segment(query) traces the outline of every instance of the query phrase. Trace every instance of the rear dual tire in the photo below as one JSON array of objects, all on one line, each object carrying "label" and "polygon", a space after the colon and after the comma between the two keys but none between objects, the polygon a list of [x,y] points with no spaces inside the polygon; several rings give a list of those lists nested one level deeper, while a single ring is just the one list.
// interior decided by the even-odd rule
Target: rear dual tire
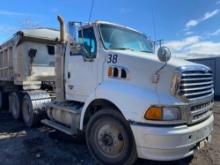
[{"label": "rear dual tire", "polygon": [[11,113],[14,119],[18,120],[23,119],[24,122],[26,126],[31,127],[32,127],[38,124],[39,120],[39,112],[33,108],[33,107],[32,101],[30,97],[26,92],[26,94],[15,92],[14,92],[10,94],[9,99],[9,110]]},{"label": "rear dual tire", "polygon": [[39,122],[40,119],[39,118],[40,116],[38,111],[33,108],[32,100],[31,99],[29,95],[27,94],[25,94],[22,100],[22,114],[23,120],[26,126],[31,127],[32,127],[36,126]]},{"label": "rear dual tire", "polygon": [[8,93],[7,92],[3,92],[2,88],[1,90],[0,88],[0,110],[7,109],[8,107]]},{"label": "rear dual tire", "polygon": [[15,92],[14,92],[10,94],[9,97],[9,113],[10,111],[14,119],[19,120],[22,118],[21,107],[22,97],[23,97],[21,93]]},{"label": "rear dual tire", "polygon": [[3,94],[0,88],[0,110],[2,110],[3,106]]}]

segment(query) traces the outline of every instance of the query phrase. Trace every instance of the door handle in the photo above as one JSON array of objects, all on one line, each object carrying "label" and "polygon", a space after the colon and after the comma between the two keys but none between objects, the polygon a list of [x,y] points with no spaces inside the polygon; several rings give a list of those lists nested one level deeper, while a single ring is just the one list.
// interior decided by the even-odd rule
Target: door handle
[{"label": "door handle", "polygon": [[68,85],[69,89],[71,90],[75,87],[73,85]]},{"label": "door handle", "polygon": [[69,80],[71,77],[71,73],[69,71],[67,76]]}]

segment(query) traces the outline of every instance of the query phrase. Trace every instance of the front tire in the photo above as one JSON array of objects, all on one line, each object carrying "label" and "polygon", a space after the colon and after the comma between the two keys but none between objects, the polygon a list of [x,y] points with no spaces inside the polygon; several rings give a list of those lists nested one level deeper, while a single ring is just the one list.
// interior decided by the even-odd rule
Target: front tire
[{"label": "front tire", "polygon": [[104,109],[106,110],[101,110],[92,116],[87,126],[86,133],[86,140],[88,147],[90,151],[93,156],[99,163],[107,165],[118,164],[123,164],[128,165],[132,164],[136,161],[137,157],[136,148],[132,132],[128,123],[124,117],[118,112],[114,110],[110,109]]}]

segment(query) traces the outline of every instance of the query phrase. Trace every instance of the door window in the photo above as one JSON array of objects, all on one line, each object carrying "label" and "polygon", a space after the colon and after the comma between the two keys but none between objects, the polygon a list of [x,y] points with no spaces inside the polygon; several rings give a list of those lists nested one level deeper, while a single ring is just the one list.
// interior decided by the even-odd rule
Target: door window
[{"label": "door window", "polygon": [[82,31],[79,31],[79,41],[81,41],[85,48],[92,58],[95,58],[96,57],[97,45],[95,37],[94,31],[92,27],[84,29],[83,30],[83,34]]}]

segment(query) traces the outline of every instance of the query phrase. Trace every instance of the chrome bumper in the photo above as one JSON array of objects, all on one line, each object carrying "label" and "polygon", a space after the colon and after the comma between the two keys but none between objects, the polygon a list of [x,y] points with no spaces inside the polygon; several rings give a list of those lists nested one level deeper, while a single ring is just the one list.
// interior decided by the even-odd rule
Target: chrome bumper
[{"label": "chrome bumper", "polygon": [[211,133],[213,129],[213,124],[214,118],[212,114],[209,118],[202,122],[191,126],[186,125],[176,126],[163,127],[153,126],[149,126],[131,125],[131,126],[137,147],[138,157],[146,159],[156,160],[163,161],[168,161],[180,159],[189,156],[193,154],[200,142],[209,142],[211,138]]}]

